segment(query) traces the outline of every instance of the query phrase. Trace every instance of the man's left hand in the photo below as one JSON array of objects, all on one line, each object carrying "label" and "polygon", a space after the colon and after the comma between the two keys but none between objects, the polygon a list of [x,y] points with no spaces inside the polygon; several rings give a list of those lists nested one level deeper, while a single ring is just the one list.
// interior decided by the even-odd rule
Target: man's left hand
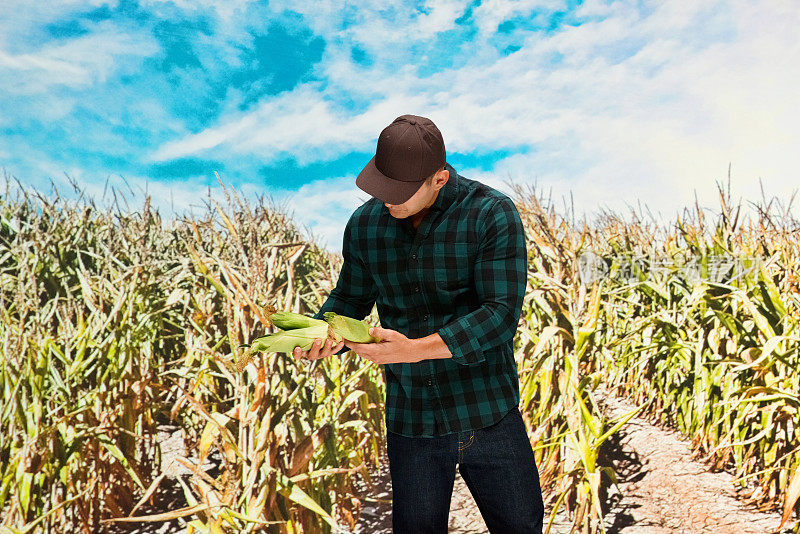
[{"label": "man's left hand", "polygon": [[370,335],[380,338],[380,343],[358,343],[344,340],[345,345],[356,352],[360,356],[378,364],[395,363],[414,363],[422,360],[419,354],[413,339],[408,338],[398,331],[377,327],[371,327],[369,331]]}]

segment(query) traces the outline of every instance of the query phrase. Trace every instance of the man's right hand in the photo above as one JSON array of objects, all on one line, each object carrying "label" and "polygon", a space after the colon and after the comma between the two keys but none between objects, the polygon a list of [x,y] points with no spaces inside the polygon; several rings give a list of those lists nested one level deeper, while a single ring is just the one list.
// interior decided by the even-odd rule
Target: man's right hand
[{"label": "man's right hand", "polygon": [[310,349],[305,351],[299,347],[295,347],[292,354],[295,360],[298,361],[304,359],[311,360],[315,360],[328,357],[339,350],[344,346],[344,340],[332,347],[333,342],[329,339],[324,340],[324,345],[322,344],[323,340],[321,338],[317,338]]}]

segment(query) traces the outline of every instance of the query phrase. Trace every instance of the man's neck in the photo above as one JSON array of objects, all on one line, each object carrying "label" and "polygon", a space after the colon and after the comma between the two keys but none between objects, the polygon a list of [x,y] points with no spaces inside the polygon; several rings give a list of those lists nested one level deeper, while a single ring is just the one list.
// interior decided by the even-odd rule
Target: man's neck
[{"label": "man's neck", "polygon": [[438,190],[428,205],[419,212],[413,215],[408,217],[408,219],[411,223],[415,229],[417,229],[426,215],[430,211],[430,207],[435,203],[438,194],[442,191]]},{"label": "man's neck", "polygon": [[420,225],[422,220],[428,212],[430,208],[426,208],[410,217],[409,216],[409,220],[414,228],[414,229],[418,229],[419,225]]}]

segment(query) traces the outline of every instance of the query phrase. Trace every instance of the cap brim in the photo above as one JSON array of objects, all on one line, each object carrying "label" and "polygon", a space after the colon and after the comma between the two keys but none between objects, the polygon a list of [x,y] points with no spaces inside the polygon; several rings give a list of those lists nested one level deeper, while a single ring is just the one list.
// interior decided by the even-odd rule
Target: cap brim
[{"label": "cap brim", "polygon": [[388,204],[395,205],[403,204],[416,193],[424,181],[414,182],[408,182],[392,179],[380,172],[375,165],[373,157],[362,170],[359,174],[356,180],[356,186],[372,196],[377,198]]}]

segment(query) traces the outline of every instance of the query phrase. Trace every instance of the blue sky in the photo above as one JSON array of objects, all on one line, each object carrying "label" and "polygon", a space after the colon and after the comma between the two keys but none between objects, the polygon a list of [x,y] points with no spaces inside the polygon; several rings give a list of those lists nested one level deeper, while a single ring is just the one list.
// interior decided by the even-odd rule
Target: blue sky
[{"label": "blue sky", "polygon": [[7,0],[0,7],[0,167],[27,186],[48,193],[51,178],[68,197],[68,176],[101,203],[105,184],[127,191],[123,177],[136,192],[148,192],[164,218],[201,208],[208,193],[221,198],[215,171],[246,198],[267,194],[291,209],[297,221],[331,250],[341,250],[341,234],[349,214],[370,196],[354,186],[355,176],[374,153],[378,133],[398,115],[410,113],[432,118],[444,135],[449,163],[464,175],[510,193],[507,180],[536,187],[558,206],[573,201],[576,214],[592,218],[608,208],[623,213],[640,201],[666,219],[698,197],[704,206],[717,207],[716,181],[726,180],[730,163],[732,192],[746,200],[760,198],[760,179],[767,194],[787,197],[798,181],[800,45],[794,35],[800,23],[800,7],[790,0],[692,2],[517,0],[410,2],[394,5],[376,1],[295,3],[236,0],[65,1],[42,3]]}]

